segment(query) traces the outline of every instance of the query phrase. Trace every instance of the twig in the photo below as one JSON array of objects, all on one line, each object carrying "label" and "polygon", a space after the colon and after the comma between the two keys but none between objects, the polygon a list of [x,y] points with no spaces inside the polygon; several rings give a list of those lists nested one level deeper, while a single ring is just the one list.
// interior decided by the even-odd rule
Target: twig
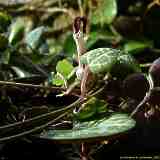
[{"label": "twig", "polygon": [[[66,8],[62,8],[54,7],[55,8],[42,9],[38,9],[38,11],[42,12],[46,13],[45,12],[49,13],[53,13],[62,12],[68,15],[69,15],[73,20],[75,16],[67,9]],[[36,10],[37,10],[37,9],[36,8]]]},{"label": "twig", "polygon": [[133,117],[143,105],[147,103],[149,96],[150,93],[147,93],[143,100],[140,102],[130,115],[130,117]]},{"label": "twig", "polygon": [[0,85],[16,86],[19,87],[25,87],[37,89],[43,89],[53,91],[51,90],[56,90],[65,91],[66,89],[67,88],[59,87],[45,86],[41,85],[37,85],[24,83],[19,83],[7,81],[0,81]]},{"label": "twig", "polygon": [[92,94],[90,94],[86,97],[93,97],[101,93],[105,88],[105,86],[102,87],[96,91]]},{"label": "twig", "polygon": [[[28,119],[23,122],[18,122],[11,124],[3,126],[0,126],[0,142],[2,142],[17,138],[30,134],[34,132],[39,131],[52,124],[61,118],[65,116],[77,105],[81,103],[83,103],[84,100],[80,98],[68,106],[64,108],[54,111],[41,115],[34,117],[30,119]],[[13,130],[14,134],[12,135],[11,136]],[[22,130],[22,131],[20,134],[19,132]],[[38,126],[36,125],[39,124]],[[4,135],[6,136],[3,136]]]}]

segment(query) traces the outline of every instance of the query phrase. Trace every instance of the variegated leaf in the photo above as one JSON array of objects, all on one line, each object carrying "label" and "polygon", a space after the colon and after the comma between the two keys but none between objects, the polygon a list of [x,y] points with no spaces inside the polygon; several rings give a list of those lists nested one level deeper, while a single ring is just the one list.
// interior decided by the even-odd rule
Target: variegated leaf
[{"label": "variegated leaf", "polygon": [[97,48],[99,49],[95,49],[88,52],[84,54],[81,58],[81,63],[86,64],[88,64],[91,71],[92,72],[96,74],[99,73],[105,73],[109,72],[111,68],[117,61],[117,56],[118,58],[121,54],[121,51],[116,49],[108,48]]},{"label": "variegated leaf", "polygon": [[79,124],[74,128],[70,130],[52,130],[44,131],[40,136],[40,138],[54,141],[70,143],[75,142],[73,141],[83,142],[91,140],[96,140],[103,139],[112,138],[117,135],[120,135],[126,132],[131,129],[135,126],[136,122],[126,114],[114,114],[108,118],[105,118],[98,120],[84,122]]}]

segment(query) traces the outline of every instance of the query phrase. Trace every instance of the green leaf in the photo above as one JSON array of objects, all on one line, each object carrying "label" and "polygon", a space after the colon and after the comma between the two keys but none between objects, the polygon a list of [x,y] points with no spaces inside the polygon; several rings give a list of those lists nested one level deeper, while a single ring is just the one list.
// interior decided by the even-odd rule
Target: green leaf
[{"label": "green leaf", "polygon": [[60,73],[64,76],[64,78],[68,79],[69,74],[71,73],[74,68],[72,64],[66,59],[63,60],[58,62],[57,66],[56,67],[56,71]]},{"label": "green leaf", "polygon": [[141,72],[139,65],[136,61],[131,55],[127,54],[121,54],[124,53],[119,50],[110,48],[99,48],[90,51],[81,56],[81,60],[80,58],[82,64],[88,64],[89,67],[92,73],[96,74],[103,73],[110,73],[113,77],[117,77],[118,78],[123,79],[129,74],[137,72]]},{"label": "green leaf", "polygon": [[73,38],[73,34],[71,32],[66,38],[63,45],[63,49],[66,54],[67,52],[67,55],[72,57],[73,55],[76,51],[76,46]]},{"label": "green leaf", "polygon": [[37,49],[41,44],[42,46],[43,40],[43,38],[42,37],[45,31],[45,27],[44,26],[40,26],[42,27],[39,27],[35,29],[28,33],[25,39],[26,44],[31,48],[34,50]]},{"label": "green leaf", "polygon": [[82,104],[82,109],[73,115],[76,117],[74,118],[80,121],[84,121],[91,118],[95,119],[97,115],[103,113],[107,111],[107,105],[105,101],[97,99],[96,97],[93,97],[91,98],[86,102]]},{"label": "green leaf", "polygon": [[135,126],[136,122],[126,114],[113,114],[108,118],[106,117],[102,119],[93,121],[84,122],[80,123],[70,130],[50,130],[42,132],[42,133],[40,136],[40,138],[54,141],[66,143],[72,143],[76,141],[81,142],[85,142],[91,140],[91,141],[95,140],[99,140],[112,138],[115,136],[120,135],[127,132],[127,131],[131,129]]},{"label": "green leaf", "polygon": [[52,84],[57,86],[61,86],[65,84],[64,79],[63,79],[57,74],[53,77]]},{"label": "green leaf", "polygon": [[4,12],[0,12],[0,32],[5,32],[7,29],[11,21],[11,17],[5,13]]},{"label": "green leaf", "polygon": [[82,110],[81,110],[78,112],[74,114],[76,120],[77,118],[80,121],[85,121],[89,119],[95,119],[99,114],[104,113],[107,111],[107,104],[104,100],[100,100],[95,97],[90,98],[87,102],[86,102],[82,104]]},{"label": "green leaf", "polygon": [[23,37],[25,27],[24,22],[25,21],[21,18],[17,18],[15,22],[11,25],[11,28],[9,38],[9,43],[13,45],[14,45],[20,41]]},{"label": "green leaf", "polygon": [[91,20],[93,24],[108,24],[112,23],[113,20],[117,14],[117,5],[116,0],[101,0],[97,1],[98,5],[97,3],[98,6],[95,9],[92,14],[92,18]]},{"label": "green leaf", "polygon": [[105,102],[107,101],[97,99],[96,106],[97,106],[96,109],[96,114],[100,114],[105,113],[108,111],[107,105],[109,105]]},{"label": "green leaf", "polygon": [[132,54],[137,54],[142,51],[146,48],[150,48],[153,47],[153,42],[151,41],[146,40],[144,41],[135,41],[131,40],[133,41],[128,41],[124,46],[124,51]]},{"label": "green leaf", "polygon": [[116,49],[108,48],[97,48],[99,49],[95,49],[88,52],[81,56],[81,60],[80,58],[82,64],[88,64],[89,67],[92,73],[96,74],[101,73],[105,73],[110,72],[111,69],[113,65],[117,62],[117,58],[121,53],[121,51]]},{"label": "green leaf", "polygon": [[63,85],[66,83],[64,82],[70,79],[70,76],[74,68],[72,64],[66,59],[63,60],[58,62],[56,68],[57,73],[54,77],[52,81],[53,84],[59,86]]}]

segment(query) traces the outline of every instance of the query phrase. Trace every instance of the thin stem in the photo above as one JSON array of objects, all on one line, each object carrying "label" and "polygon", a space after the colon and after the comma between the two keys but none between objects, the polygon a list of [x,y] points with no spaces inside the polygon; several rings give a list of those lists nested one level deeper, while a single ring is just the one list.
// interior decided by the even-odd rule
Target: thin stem
[{"label": "thin stem", "polygon": [[67,89],[68,88],[68,84],[67,81],[63,75],[59,72],[57,72],[57,76],[61,77],[59,78],[63,80],[65,88]]},{"label": "thin stem", "polygon": [[148,83],[149,81],[150,90],[154,88],[154,83],[152,78],[150,74],[147,76]]},{"label": "thin stem", "polygon": [[114,36],[118,37],[117,38],[117,40],[118,42],[124,38],[116,31],[116,30],[113,25],[109,25],[109,27]]},{"label": "thin stem", "polygon": [[[81,64],[80,58],[82,54],[83,55],[86,51],[85,43],[84,38],[83,32],[84,34],[86,31],[86,21],[85,17],[78,17],[76,18],[75,18],[73,26],[73,37],[75,41],[77,47],[78,59],[78,70],[76,71],[80,71],[80,76],[78,72],[78,77],[82,77],[81,80],[81,93],[82,97],[85,97],[86,89],[86,82],[88,78],[88,75],[89,71],[87,66],[87,70],[86,67],[86,66]],[[82,30],[82,25],[80,24],[83,24],[83,28]]]},{"label": "thin stem", "polygon": [[82,1],[80,0],[78,0],[78,4],[81,17],[84,16],[84,13],[82,5]]},{"label": "thin stem", "polygon": [[[64,95],[68,95],[69,94],[74,90],[77,85],[79,85],[79,81],[76,81],[72,83],[67,89],[64,94]],[[78,95],[77,94],[77,96],[78,96]]]},{"label": "thin stem", "polygon": [[81,143],[81,160],[88,160],[88,156],[87,149],[88,151],[87,147],[87,144],[85,143]]},{"label": "thin stem", "polygon": [[93,97],[101,93],[105,88],[105,86],[102,87],[92,94],[88,95],[88,97]]},{"label": "thin stem", "polygon": [[150,95],[150,92],[148,92],[144,98],[133,111],[130,115],[130,117],[133,117],[144,104],[146,104]]},{"label": "thin stem", "polygon": [[[41,115],[34,117],[30,119],[28,119],[23,122],[16,122],[8,125],[2,126],[0,126],[1,136],[4,134],[8,136],[5,136],[1,138],[0,136],[0,142],[2,142],[23,136],[30,134],[36,131],[42,130],[43,129],[49,125],[53,124],[55,122],[65,116],[70,112],[72,111],[73,107],[77,106],[78,104],[83,103],[84,99],[83,101],[80,97],[79,99],[75,101],[75,102],[64,108],[54,111]],[[14,131],[14,135],[11,135],[12,131]],[[22,134],[21,132],[20,134],[20,130],[23,130]]]},{"label": "thin stem", "polygon": [[86,52],[86,49],[84,39],[83,33],[80,31],[78,33],[74,33],[73,35],[77,48],[78,58],[78,62],[79,66],[81,66],[80,57],[80,56]]},{"label": "thin stem", "polygon": [[8,141],[22,137],[26,135],[28,135],[37,131],[41,130],[51,124],[57,121],[66,115],[68,113],[65,113],[59,116],[53,120],[43,125],[35,127],[35,128],[22,132],[17,134],[5,137],[1,138],[0,139],[1,144],[3,142],[4,142]]},{"label": "thin stem", "polygon": [[56,8],[55,6],[55,8],[41,9],[37,10],[39,11],[48,12],[46,13],[51,13],[62,12],[68,15],[69,15],[73,20],[75,16],[72,14],[73,13],[68,10],[69,9],[63,8]]},{"label": "thin stem", "polygon": [[84,72],[83,77],[81,81],[81,96],[84,97],[86,96],[87,88],[86,87],[86,83],[88,79],[88,76],[90,71],[88,66],[87,65],[84,69]]},{"label": "thin stem", "polygon": [[53,90],[59,90],[62,91],[60,90],[65,91],[66,89],[67,88],[57,87],[46,86],[40,85],[29,84],[23,83],[19,83],[7,81],[0,81],[0,85],[14,86],[21,87],[25,87],[37,89],[43,89],[52,91]]}]

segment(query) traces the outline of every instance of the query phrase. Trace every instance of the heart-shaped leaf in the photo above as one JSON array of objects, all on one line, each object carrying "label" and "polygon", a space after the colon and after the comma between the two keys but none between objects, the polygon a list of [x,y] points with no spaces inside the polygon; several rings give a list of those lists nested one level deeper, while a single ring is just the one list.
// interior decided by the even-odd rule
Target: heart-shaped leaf
[{"label": "heart-shaped leaf", "polygon": [[66,79],[70,73],[71,73],[74,68],[70,62],[68,60],[64,59],[64,60],[58,62],[57,66],[56,67],[56,71],[60,73],[61,73]]},{"label": "heart-shaped leaf", "polygon": [[66,80],[67,81],[69,78],[70,80],[70,76],[74,68],[72,64],[66,59],[62,59],[64,60],[58,62],[56,68],[57,73],[54,77],[53,80],[53,84],[59,86],[64,84]]},{"label": "heart-shaped leaf", "polygon": [[81,59],[81,63],[85,64],[89,64],[88,65],[92,73],[96,74],[99,73],[105,73],[110,72],[111,67],[117,62],[117,58],[120,54],[121,56],[121,51],[116,49],[108,48],[97,48],[99,49],[95,49],[88,52],[83,55],[82,55]]},{"label": "heart-shaped leaf", "polygon": [[64,143],[72,143],[76,141],[79,142],[86,142],[90,140],[99,140],[112,138],[115,136],[120,135],[127,132],[127,131],[131,129],[135,126],[136,122],[126,114],[114,114],[108,118],[104,118],[99,120],[84,122],[79,124],[74,128],[70,130],[50,130],[42,132],[42,133],[40,136],[40,138]]}]

